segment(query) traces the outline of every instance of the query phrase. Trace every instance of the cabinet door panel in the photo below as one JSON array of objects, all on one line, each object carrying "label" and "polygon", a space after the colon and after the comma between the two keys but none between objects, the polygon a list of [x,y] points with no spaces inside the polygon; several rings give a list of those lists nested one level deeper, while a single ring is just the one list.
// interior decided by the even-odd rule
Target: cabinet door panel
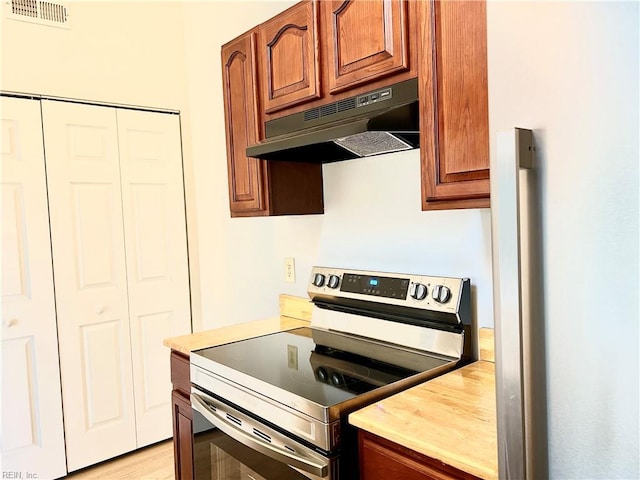
[{"label": "cabinet door panel", "polygon": [[298,4],[267,22],[260,27],[258,44],[259,48],[264,105],[265,113],[273,113],[288,107],[309,101],[320,97],[319,56],[317,2],[308,1]]},{"label": "cabinet door panel", "polygon": [[192,480],[194,476],[193,426],[192,413],[191,406],[187,398],[182,396],[176,389],[172,393],[173,417],[175,478],[178,480]]},{"label": "cabinet door panel", "polygon": [[406,1],[378,0],[323,1],[323,22],[325,34],[329,92],[334,93],[399,72],[409,70],[407,7]]},{"label": "cabinet door panel", "polygon": [[64,439],[52,266],[40,105],[39,101],[2,97],[0,101],[1,121],[1,150],[2,264],[1,300],[2,314],[2,460],[3,472],[28,472],[40,478],[57,478],[66,475]]},{"label": "cabinet door panel", "polygon": [[376,436],[360,431],[358,434],[359,450],[360,474],[361,480],[384,480],[391,479],[414,480],[478,480],[477,477],[452,467],[432,458],[428,457]]},{"label": "cabinet door panel", "polygon": [[118,148],[115,109],[50,101],[42,101],[50,205],[56,205],[50,212],[58,321],[64,414],[68,467],[72,471],[134,449],[136,445],[128,306]]},{"label": "cabinet door panel", "polygon": [[118,110],[117,115],[127,267],[127,275],[136,416],[137,446],[141,447],[170,437],[172,429],[170,398],[167,393],[171,390],[169,350],[161,344],[164,338],[187,334],[191,329],[186,227],[179,116],[175,115],[127,110]]},{"label": "cabinet door panel", "polygon": [[423,208],[447,208],[471,206],[488,206],[489,186],[489,157],[488,102],[486,52],[486,7],[483,1],[464,2],[419,2],[421,32],[420,44],[424,47],[421,56],[419,93],[421,101],[421,148],[423,179]]},{"label": "cabinet door panel", "polygon": [[246,156],[246,146],[257,143],[258,137],[257,94],[255,54],[255,33],[249,33],[222,47],[223,92],[224,98],[230,207],[232,216],[241,215],[267,215],[268,209],[265,182],[266,181],[264,161]]}]

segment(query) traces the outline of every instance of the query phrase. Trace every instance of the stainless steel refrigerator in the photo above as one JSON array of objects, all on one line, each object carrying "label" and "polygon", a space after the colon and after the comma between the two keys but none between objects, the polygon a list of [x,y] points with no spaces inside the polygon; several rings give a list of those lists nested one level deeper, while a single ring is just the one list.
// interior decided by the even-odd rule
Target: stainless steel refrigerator
[{"label": "stainless steel refrigerator", "polygon": [[504,479],[537,479],[548,478],[546,392],[544,325],[544,297],[542,263],[543,252],[539,172],[535,167],[534,133],[530,130],[516,128],[511,130],[498,132],[496,153],[491,160],[491,204],[495,350],[499,478]]}]

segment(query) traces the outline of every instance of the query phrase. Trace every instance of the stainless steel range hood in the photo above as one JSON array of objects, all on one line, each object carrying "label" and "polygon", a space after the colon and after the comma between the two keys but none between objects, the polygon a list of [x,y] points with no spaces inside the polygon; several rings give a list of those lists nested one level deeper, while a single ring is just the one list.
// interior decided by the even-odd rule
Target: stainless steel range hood
[{"label": "stainless steel range hood", "polygon": [[266,122],[266,141],[247,147],[247,156],[270,160],[294,161],[320,163],[326,163],[417,148],[419,144],[418,79],[412,79],[400,83],[294,114]]}]

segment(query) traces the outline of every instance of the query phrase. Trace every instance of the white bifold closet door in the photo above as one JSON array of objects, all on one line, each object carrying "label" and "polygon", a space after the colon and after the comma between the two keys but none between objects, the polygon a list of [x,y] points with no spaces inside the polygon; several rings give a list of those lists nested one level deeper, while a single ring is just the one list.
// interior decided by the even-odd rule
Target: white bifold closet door
[{"label": "white bifold closet door", "polygon": [[41,118],[40,101],[2,97],[0,103],[2,122],[1,139],[2,275],[1,279],[2,303],[2,463],[2,471],[26,478],[57,478],[66,475],[65,454],[53,280]]},{"label": "white bifold closet door", "polygon": [[43,112],[55,279],[68,469],[72,471],[171,436],[169,351],[162,344],[163,338],[190,332],[190,312],[185,219],[179,123],[176,115],[43,100]]}]

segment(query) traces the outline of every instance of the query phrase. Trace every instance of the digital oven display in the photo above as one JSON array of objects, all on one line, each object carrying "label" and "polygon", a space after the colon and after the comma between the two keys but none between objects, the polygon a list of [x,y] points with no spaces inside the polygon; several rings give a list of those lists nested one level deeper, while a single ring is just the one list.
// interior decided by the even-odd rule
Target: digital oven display
[{"label": "digital oven display", "polygon": [[340,291],[345,292],[399,299],[406,299],[409,285],[409,279],[355,274],[349,274],[345,273],[343,278]]}]

